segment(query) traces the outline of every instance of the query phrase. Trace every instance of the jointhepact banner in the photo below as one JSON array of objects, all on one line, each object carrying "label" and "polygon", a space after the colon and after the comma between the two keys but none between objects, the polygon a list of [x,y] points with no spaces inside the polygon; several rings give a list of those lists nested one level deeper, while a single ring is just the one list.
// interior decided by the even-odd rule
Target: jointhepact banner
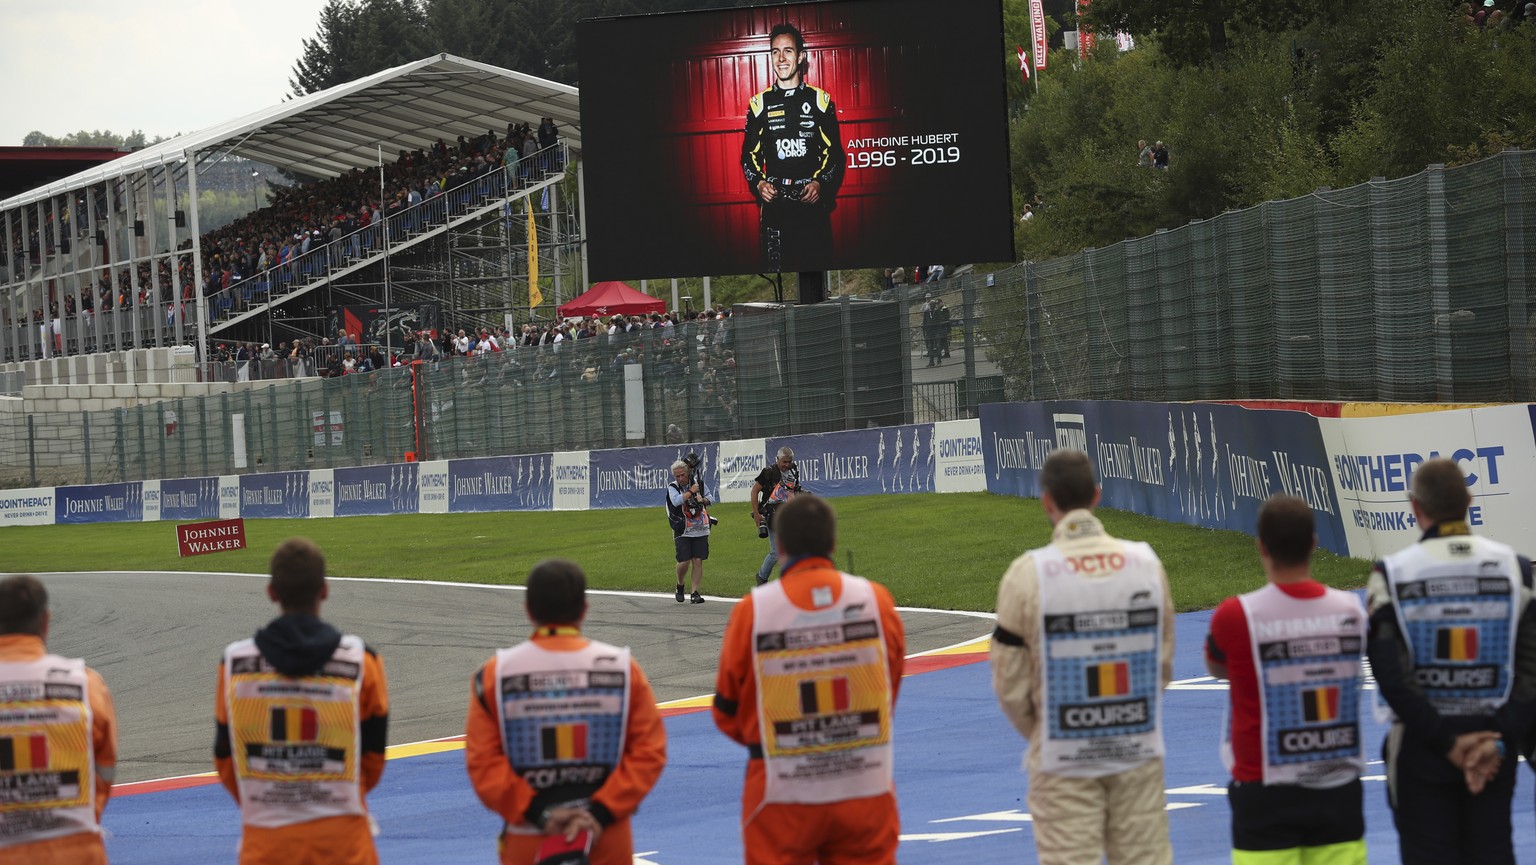
[{"label": "jointhepact banner", "polygon": [[54,488],[9,489],[0,493],[0,525],[49,525],[55,523],[55,498],[56,492]]},{"label": "jointhepact banner", "polygon": [[1445,457],[1456,461],[1467,479],[1471,501],[1467,521],[1473,532],[1525,550],[1536,527],[1536,440],[1531,406],[1521,404],[1365,418],[1320,419],[1353,556],[1379,558],[1416,543],[1423,529],[1417,524],[1406,496],[1413,470],[1429,458]]},{"label": "jointhepact banner", "polygon": [[1318,419],[1304,412],[1251,410],[1229,405],[1063,401],[1043,403],[986,404],[980,410],[987,490],[997,493],[1038,498],[1040,469],[1053,449],[1070,448],[1084,451],[1093,459],[1103,490],[1102,506],[1127,510],[1174,522],[1254,533],[1258,508],[1273,493],[1288,493],[1304,499],[1314,511],[1320,547],[1349,556],[1349,546]]}]

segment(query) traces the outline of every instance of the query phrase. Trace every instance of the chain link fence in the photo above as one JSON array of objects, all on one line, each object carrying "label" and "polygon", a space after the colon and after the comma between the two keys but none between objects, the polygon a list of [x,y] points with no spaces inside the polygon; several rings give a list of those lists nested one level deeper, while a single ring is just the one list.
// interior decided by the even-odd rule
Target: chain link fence
[{"label": "chain link fence", "polygon": [[13,399],[0,406],[0,484],[28,486],[242,473],[435,459],[736,439],[975,417],[978,404],[1008,400],[1154,400],[1276,399],[1438,402],[1519,402],[1533,399],[1532,341],[1536,331],[1527,283],[1536,263],[1536,153],[1511,151],[1478,164],[1270,203],[1070,257],[888,289],[875,298],[839,298],[817,306],[738,305],[731,317],[628,332],[377,372],[234,384],[229,392],[107,411],[20,411]]}]

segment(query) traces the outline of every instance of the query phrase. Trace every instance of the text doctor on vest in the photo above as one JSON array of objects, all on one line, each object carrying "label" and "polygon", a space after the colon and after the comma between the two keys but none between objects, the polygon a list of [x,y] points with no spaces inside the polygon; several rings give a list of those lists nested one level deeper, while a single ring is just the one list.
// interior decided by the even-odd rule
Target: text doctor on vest
[{"label": "text doctor on vest", "polygon": [[345,635],[319,617],[322,602],[329,598],[323,552],[309,539],[293,538],[283,542],[272,555],[267,595],[282,612],[252,637],[228,645],[219,671],[216,704],[215,764],[222,782],[240,804],[243,822],[239,861],[243,865],[368,865],[378,861],[373,839],[374,827],[363,796],[377,785],[384,769],[389,703],[382,661],[358,636]]},{"label": "text doctor on vest", "polygon": [[1377,562],[1368,579],[1369,633],[1367,648],[1378,691],[1395,716],[1384,747],[1388,798],[1399,834],[1403,865],[1463,863],[1489,865],[1514,863],[1510,813],[1517,744],[1529,734],[1536,697],[1536,622],[1530,609],[1532,562],[1506,545],[1470,534],[1466,519],[1471,499],[1466,478],[1455,461],[1438,457],[1422,463],[1410,478],[1410,505],[1423,534],[1418,542]]},{"label": "text doctor on vest", "polygon": [[0,865],[104,865],[107,861],[99,820],[111,791],[117,760],[117,721],[112,698],[101,676],[81,661],[49,654],[45,647],[51,621],[46,587],[32,575],[16,575],[0,580],[0,719],[25,714],[26,723],[0,720],[0,781],[7,793],[6,810],[0,812]]},{"label": "text doctor on vest", "polygon": [[527,577],[526,615],[535,627],[529,640],[497,652],[473,677],[466,724],[466,768],[480,801],[505,821],[499,849],[502,865],[532,865],[546,837],[592,833],[592,865],[630,865],[633,853],[630,819],[655,785],[666,763],[666,732],[648,681],[628,650],[584,637],[580,627],[587,614],[584,571],[574,562],[552,558],[536,565]]},{"label": "text doctor on vest", "polygon": [[999,587],[996,628],[990,650],[994,690],[1006,715],[1028,742],[1025,763],[1036,847],[1041,865],[1097,865],[1106,855],[1110,865],[1172,862],[1165,806],[1161,696],[1172,675],[1173,609],[1164,569],[1149,545],[1112,538],[1091,512],[1101,498],[1091,461],[1082,451],[1053,451],[1040,472],[1041,503],[1053,528],[1051,545],[1020,555],[1005,574]]},{"label": "text doctor on vest", "polygon": [[888,589],[866,579],[841,573],[831,560],[836,538],[836,517],[829,502],[803,492],[777,509],[774,534],[783,562],[780,579],[757,587],[734,608],[724,636],[713,706],[713,720],[725,734],[748,749],[742,806],[742,837],[747,865],[888,865],[895,862],[900,824],[893,781],[892,716],[904,664],[904,627]]},{"label": "text doctor on vest", "polygon": [[1361,775],[1365,765],[1359,718],[1366,612],[1357,595],[1327,587],[1312,578],[1309,561],[1316,546],[1314,513],[1303,499],[1275,494],[1261,506],[1256,524],[1257,545],[1267,582],[1263,588],[1224,601],[1214,612],[1206,645],[1206,667],[1213,677],[1230,680],[1230,729],[1221,755],[1233,778],[1228,788],[1234,865],[1278,865],[1282,863],[1315,863],[1319,865],[1366,865]]}]

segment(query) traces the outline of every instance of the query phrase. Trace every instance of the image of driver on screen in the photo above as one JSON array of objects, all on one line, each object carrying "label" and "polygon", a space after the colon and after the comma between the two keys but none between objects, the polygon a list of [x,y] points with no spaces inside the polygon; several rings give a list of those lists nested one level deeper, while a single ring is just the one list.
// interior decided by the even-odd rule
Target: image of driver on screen
[{"label": "image of driver on screen", "polygon": [[804,83],[809,63],[802,34],[792,24],[782,23],[771,29],[769,59],[773,85],[751,98],[747,112],[741,162],[747,184],[760,205],[760,232],[763,268],[768,272],[791,270],[827,269],[833,263],[831,212],[846,163],[835,108],[829,93]]}]

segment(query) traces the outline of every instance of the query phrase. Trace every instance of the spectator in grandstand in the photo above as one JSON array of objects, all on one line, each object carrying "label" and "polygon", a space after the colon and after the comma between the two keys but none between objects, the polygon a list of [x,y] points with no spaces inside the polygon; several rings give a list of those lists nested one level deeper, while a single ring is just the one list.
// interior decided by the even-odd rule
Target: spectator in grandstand
[{"label": "spectator in grandstand", "polygon": [[[359,865],[378,862],[364,796],[375,787],[383,773],[389,706],[383,666],[377,654],[358,637],[343,634],[320,618],[321,605],[329,596],[324,555],[312,541],[294,537],[280,544],[272,556],[267,594],[282,612],[251,638],[229,644],[219,669],[215,703],[216,735],[214,757],[220,779],[242,808],[241,865],[284,865],[301,861]],[[321,761],[311,755],[324,751]]]},{"label": "spectator in grandstand", "polygon": [[99,821],[110,796],[117,763],[117,720],[113,699],[102,677],[82,661],[49,654],[46,647],[51,621],[46,587],[33,575],[19,574],[0,579],[0,716],[7,717],[5,810],[0,812],[0,864],[11,865],[105,865],[107,858]]},{"label": "spectator in grandstand", "polygon": [[[585,832],[590,835],[592,865],[629,865],[634,855],[630,818],[654,786],[666,763],[666,733],[647,678],[628,650],[584,637],[581,628],[587,612],[585,572],[574,562],[550,558],[535,565],[526,580],[525,611],[534,628],[530,639],[497,652],[474,675],[465,729],[465,762],[472,785],[483,804],[505,822],[498,841],[500,861],[506,865],[554,862],[549,851]],[[556,669],[583,674],[584,687],[519,687],[516,683],[530,680],[525,674]],[[585,771],[574,781],[553,769],[571,765],[578,760]],[[586,731],[579,755],[570,731]]]},{"label": "spectator in grandstand", "polygon": [[[1359,720],[1366,613],[1357,595],[1326,587],[1311,577],[1310,558],[1317,545],[1313,511],[1301,498],[1275,494],[1260,507],[1256,528],[1258,552],[1267,581],[1265,587],[1224,601],[1214,613],[1205,647],[1206,666],[1213,677],[1229,680],[1230,725],[1222,738],[1230,749],[1232,782],[1228,789],[1234,862],[1267,861],[1366,863],[1361,775],[1365,765]],[[1315,647],[1307,657],[1279,656],[1267,650],[1278,631],[1291,643]],[[1302,747],[1284,745],[1288,741],[1306,742]]]},{"label": "spectator in grandstand", "polygon": [[1515,782],[1515,750],[1528,736],[1536,710],[1536,622],[1531,611],[1532,561],[1506,545],[1470,534],[1466,520],[1470,499],[1466,479],[1456,461],[1439,457],[1420,464],[1410,479],[1409,502],[1422,534],[1419,542],[1376,563],[1368,579],[1369,632],[1367,650],[1379,693],[1395,717],[1384,748],[1389,798],[1400,839],[1400,856],[1404,865],[1453,862],[1505,865],[1513,864],[1510,808]]},{"label": "spectator in grandstand", "polygon": [[[674,480],[665,488],[668,519],[674,534],[677,567],[675,597],[679,604],[689,600],[696,605],[705,602],[700,590],[704,562],[709,556],[709,539],[712,521],[707,510],[708,500],[692,468],[682,460],[672,462],[671,471]],[[685,579],[692,570],[692,595],[685,597]],[[627,363],[632,361],[632,349],[626,349]]]},{"label": "spectator in grandstand", "polygon": [[[718,729],[749,750],[740,814],[747,865],[824,862],[894,865],[898,843],[899,817],[894,785],[891,722],[904,666],[904,627],[889,590],[867,579],[840,573],[831,558],[836,546],[836,516],[829,501],[802,493],[782,506],[775,517],[775,539],[785,564],[780,580],[756,587],[733,609],[721,647],[712,715]],[[831,629],[843,636],[810,648],[785,646],[784,632],[802,629],[819,632]],[[841,734],[825,738],[812,731],[834,729]]]},{"label": "spectator in grandstand", "polygon": [[[997,622],[990,649],[993,686],[1005,714],[1028,743],[1025,762],[1028,779],[1027,805],[1032,816],[1039,863],[1043,865],[1090,862],[1107,853],[1109,863],[1172,863],[1164,795],[1161,693],[1171,679],[1174,643],[1172,601],[1163,567],[1149,545],[1113,538],[1092,513],[1101,498],[1091,460],[1079,450],[1056,450],[1041,469],[1041,504],[1053,528],[1051,544],[1018,557],[1005,574],[998,589]],[[1087,610],[1106,612],[1095,621],[1057,629],[1050,624]],[[1125,710],[1107,714],[1101,700],[1112,696]]]}]

